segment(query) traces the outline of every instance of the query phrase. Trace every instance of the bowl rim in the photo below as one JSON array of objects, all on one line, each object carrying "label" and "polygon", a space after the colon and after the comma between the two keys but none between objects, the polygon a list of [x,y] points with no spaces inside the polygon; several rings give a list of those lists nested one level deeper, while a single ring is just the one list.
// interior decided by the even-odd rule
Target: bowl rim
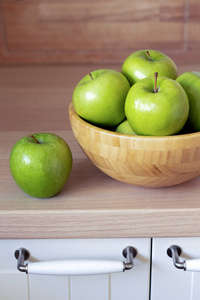
[{"label": "bowl rim", "polygon": [[125,139],[130,138],[128,139],[135,140],[153,140],[151,139],[158,140],[163,140],[161,141],[169,140],[167,141],[173,140],[177,140],[182,141],[180,140],[185,140],[185,138],[190,139],[194,139],[195,137],[199,137],[200,139],[200,131],[198,132],[194,132],[190,133],[173,135],[165,136],[156,136],[136,135],[132,135],[120,133],[106,129],[102,128],[88,122],[82,118],[77,114],[75,110],[72,101],[69,105],[69,115],[73,118],[75,118],[78,122],[87,127],[95,131],[99,132],[103,134],[114,136]]}]

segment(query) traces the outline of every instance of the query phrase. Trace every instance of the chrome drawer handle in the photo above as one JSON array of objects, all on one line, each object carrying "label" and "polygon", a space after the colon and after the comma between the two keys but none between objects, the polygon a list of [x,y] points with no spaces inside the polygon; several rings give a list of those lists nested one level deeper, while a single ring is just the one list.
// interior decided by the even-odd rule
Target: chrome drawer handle
[{"label": "chrome drawer handle", "polygon": [[185,271],[194,271],[199,272],[200,270],[200,259],[196,259],[186,260],[181,261],[179,256],[180,256],[182,251],[180,247],[176,245],[171,245],[167,250],[167,255],[172,258],[173,262],[175,267],[179,269],[183,269]]},{"label": "chrome drawer handle", "polygon": [[50,275],[88,275],[103,274],[119,272],[124,272],[125,270],[129,270],[133,268],[133,259],[137,254],[137,250],[131,246],[127,246],[123,251],[123,255],[126,259],[126,261],[102,260],[65,260],[36,262],[27,264],[25,264],[25,260],[29,258],[30,254],[28,250],[24,248],[20,248],[15,251],[15,258],[18,260],[17,265],[18,270],[22,272],[26,272],[27,274]]}]

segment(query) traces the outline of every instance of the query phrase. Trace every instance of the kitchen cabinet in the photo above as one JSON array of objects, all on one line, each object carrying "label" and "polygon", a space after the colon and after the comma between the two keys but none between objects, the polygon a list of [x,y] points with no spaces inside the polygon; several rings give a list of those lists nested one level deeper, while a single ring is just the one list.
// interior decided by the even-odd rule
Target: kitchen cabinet
[{"label": "kitchen cabinet", "polygon": [[[190,237],[186,238],[132,238],[110,239],[68,239],[26,240],[0,240],[0,247],[1,251],[0,262],[0,296],[7,300],[11,300],[15,298],[27,300],[52,300],[56,299],[71,300],[87,299],[108,300],[118,300],[123,299],[127,300],[140,299],[162,300],[174,299],[181,300],[185,299],[196,300],[200,299],[200,289],[199,284],[200,276],[200,272],[186,271],[176,268],[173,263],[172,259],[168,256],[167,251],[171,245],[178,245],[182,251],[179,259],[181,263],[186,260],[196,259],[200,257],[200,238]],[[17,260],[14,256],[15,250],[20,247],[24,247],[30,251],[30,258],[25,262],[29,265],[42,261],[46,261],[75,260],[80,262],[80,259],[88,260],[127,261],[121,251],[128,246],[133,246],[137,252],[132,269],[121,272],[96,275],[83,275],[71,276],[67,275],[61,276],[52,275],[28,274],[17,271]]]},{"label": "kitchen cabinet", "polygon": [[[151,239],[145,238],[141,239],[137,238],[126,238],[122,239],[79,239],[35,240],[0,240],[0,296],[8,300],[18,299],[31,300],[46,300],[61,299],[77,300],[81,299],[94,300],[112,300],[123,299],[127,300],[134,299],[148,300],[149,290],[150,258]],[[127,261],[121,252],[128,246],[133,246],[137,252],[134,262],[133,268],[124,272],[119,272],[110,274],[69,276],[41,275],[21,273],[17,269],[17,261],[14,256],[15,250],[22,246],[30,251],[30,259],[26,262],[30,265],[38,261],[67,260],[75,260],[80,262],[80,259],[99,260],[114,261]],[[87,267],[84,271],[87,271]]]},{"label": "kitchen cabinet", "polygon": [[200,277],[200,272],[186,271],[176,268],[173,264],[172,259],[167,254],[167,250],[171,245],[175,245],[179,246],[182,252],[180,255],[180,261],[196,259],[200,259],[200,238],[194,238],[189,237],[187,238],[157,238],[153,239],[152,250],[152,266],[151,289],[151,300],[158,300],[160,299],[165,300],[172,299],[181,300],[185,299],[196,300],[200,299],[200,287],[199,283]]}]

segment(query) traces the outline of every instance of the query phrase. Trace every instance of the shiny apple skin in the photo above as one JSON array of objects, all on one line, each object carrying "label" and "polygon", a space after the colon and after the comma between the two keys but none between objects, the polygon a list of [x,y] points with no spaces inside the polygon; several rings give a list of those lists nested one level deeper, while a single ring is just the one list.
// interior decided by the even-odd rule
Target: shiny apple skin
[{"label": "shiny apple skin", "polygon": [[176,80],[183,88],[187,94],[188,96],[190,108],[189,115],[187,122],[187,126],[190,130],[191,131],[196,131],[194,132],[200,131],[200,72],[196,71],[190,71],[184,73],[179,76]]},{"label": "shiny apple skin", "polygon": [[37,133],[32,135],[40,142],[38,144],[33,138],[26,136],[23,137],[16,142],[13,147],[10,156],[10,170],[13,177],[18,186],[28,195],[38,198],[48,198],[57,194],[64,186],[70,174],[73,162],[71,150],[66,142],[60,137],[51,133]]},{"label": "shiny apple skin", "polygon": [[115,126],[122,122],[125,118],[124,106],[125,102],[126,96],[130,88],[129,82],[121,72],[115,70],[109,69],[99,69],[101,70],[96,70],[91,73],[93,79],[92,80],[88,73],[77,85],[74,90],[72,100],[74,108],[77,114],[85,120],[95,125],[100,126],[110,127]]},{"label": "shiny apple skin", "polygon": [[139,135],[162,136],[177,134],[184,126],[187,120],[189,112],[189,101],[186,93],[179,83],[169,78],[159,76],[157,82],[158,92],[154,92],[155,81],[154,77],[146,78],[138,82],[132,86],[127,96],[125,104],[125,114],[133,131]]},{"label": "shiny apple skin", "polygon": [[136,133],[134,132],[130,126],[130,125],[127,119],[126,118],[123,122],[118,125],[115,131],[115,132],[129,135],[136,135]]},{"label": "shiny apple skin", "polygon": [[161,76],[167,77],[175,80],[177,78],[178,74],[177,67],[173,60],[168,56],[158,51],[152,50],[148,50],[151,58],[150,60],[146,52],[147,50],[141,50],[133,53],[126,58],[122,66],[122,72],[124,75],[129,81],[131,85],[142,79],[153,76],[156,71]]}]

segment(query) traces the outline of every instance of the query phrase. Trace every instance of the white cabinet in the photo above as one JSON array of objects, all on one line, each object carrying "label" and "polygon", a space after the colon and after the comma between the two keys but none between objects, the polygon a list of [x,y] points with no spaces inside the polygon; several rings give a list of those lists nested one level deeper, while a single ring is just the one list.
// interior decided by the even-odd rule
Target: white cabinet
[{"label": "white cabinet", "polygon": [[[81,300],[85,299],[90,300],[138,300],[147,300],[149,296],[150,255],[151,251],[151,239],[126,238],[124,239],[93,239],[41,240],[0,240],[0,299],[13,300],[13,299],[30,300],[58,300]],[[30,264],[40,261],[86,259],[126,261],[122,253],[123,249],[129,246],[133,246],[137,251],[137,255],[134,259],[134,267],[130,270],[123,272],[110,274],[73,276],[31,275],[17,271],[17,261],[14,255],[15,250],[22,246],[30,251],[30,257],[27,263]]]},{"label": "white cabinet", "polygon": [[[174,266],[172,259],[167,254],[167,249],[172,245],[176,245],[180,247],[182,252],[178,258],[180,262],[200,258],[200,238],[155,238],[151,239],[147,238],[127,238],[122,239],[70,239],[64,240],[60,239],[44,240],[0,240],[0,299],[13,300],[13,299],[28,300],[95,300],[149,300],[166,300],[170,299],[183,300],[200,300],[200,272],[185,271]],[[132,246],[137,250],[137,254],[134,260],[134,267],[130,270],[123,272],[112,273],[97,275],[68,276],[40,275],[22,273],[17,270],[17,261],[14,255],[15,250],[22,246],[30,251],[30,257],[27,262],[30,267],[35,262],[47,261],[74,260],[101,260],[122,262],[126,260],[121,251],[128,246]]]},{"label": "white cabinet", "polygon": [[151,288],[151,300],[166,300],[170,299],[183,300],[200,300],[200,272],[185,271],[181,269],[176,268],[173,264],[172,258],[167,255],[167,249],[172,245],[176,245],[180,247],[182,251],[180,258],[181,262],[200,258],[200,238],[154,238],[152,245],[152,265]]}]

